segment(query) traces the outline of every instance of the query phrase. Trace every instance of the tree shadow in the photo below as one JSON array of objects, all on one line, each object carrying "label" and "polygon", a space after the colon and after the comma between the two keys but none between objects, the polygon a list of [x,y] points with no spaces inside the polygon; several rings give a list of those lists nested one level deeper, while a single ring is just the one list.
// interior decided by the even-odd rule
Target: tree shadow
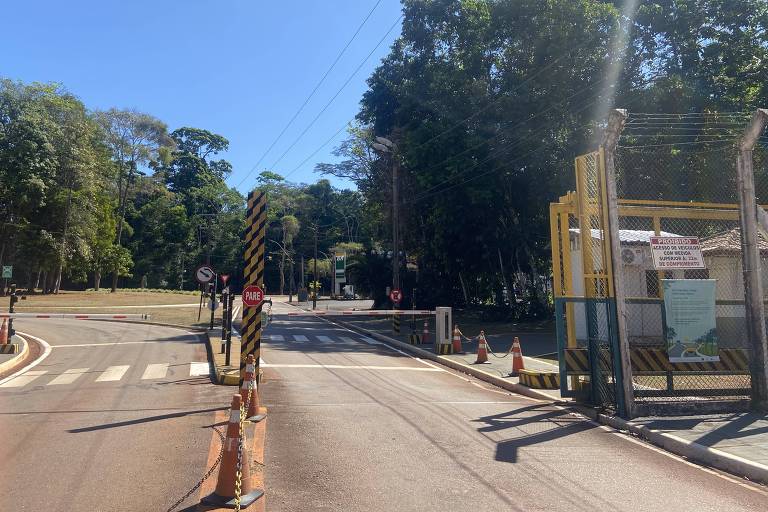
[{"label": "tree shadow", "polygon": [[548,404],[539,404],[512,409],[502,413],[483,417],[472,421],[486,424],[477,431],[483,433],[493,432],[506,434],[510,438],[497,442],[495,459],[499,461],[514,463],[518,462],[520,448],[549,442],[596,428],[595,424],[564,409],[555,408]]}]

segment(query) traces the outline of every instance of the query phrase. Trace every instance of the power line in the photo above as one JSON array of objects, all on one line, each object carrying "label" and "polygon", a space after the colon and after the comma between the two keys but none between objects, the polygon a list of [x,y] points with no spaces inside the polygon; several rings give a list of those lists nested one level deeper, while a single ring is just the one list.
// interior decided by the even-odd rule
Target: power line
[{"label": "power line", "polygon": [[282,137],[300,114],[334,68],[351,44],[356,38],[362,29],[382,0],[377,0],[376,2],[358,26],[354,33],[337,55],[337,56],[310,93],[288,122],[255,164],[242,180],[238,183],[238,187],[250,177],[253,172]]},{"label": "power line", "polygon": [[270,168],[274,168],[301,139],[346,87],[363,66],[399,23],[403,16],[401,14],[390,27],[374,47],[360,63],[336,92],[320,111],[300,134],[272,164]]},{"label": "power line", "polygon": [[337,137],[343,130],[345,130],[354,119],[348,121],[340,128],[330,137],[299,164],[286,174],[285,173],[284,178],[286,178],[295,172],[300,168],[308,161],[312,158],[321,150]]}]

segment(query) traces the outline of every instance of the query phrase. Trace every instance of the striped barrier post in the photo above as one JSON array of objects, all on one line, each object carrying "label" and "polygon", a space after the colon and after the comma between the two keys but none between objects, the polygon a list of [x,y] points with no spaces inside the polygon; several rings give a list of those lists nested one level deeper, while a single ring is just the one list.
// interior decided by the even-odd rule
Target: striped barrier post
[{"label": "striped barrier post", "polygon": [[[245,233],[244,274],[244,288],[248,286],[260,286],[263,290],[264,270],[265,236],[267,218],[266,195],[263,191],[250,191],[248,198],[246,219],[248,224]],[[243,312],[240,363],[240,379],[239,383],[241,387],[245,379],[248,355],[254,355],[257,384],[259,380],[260,352],[260,347],[262,324],[262,303],[255,307],[244,307]]]}]

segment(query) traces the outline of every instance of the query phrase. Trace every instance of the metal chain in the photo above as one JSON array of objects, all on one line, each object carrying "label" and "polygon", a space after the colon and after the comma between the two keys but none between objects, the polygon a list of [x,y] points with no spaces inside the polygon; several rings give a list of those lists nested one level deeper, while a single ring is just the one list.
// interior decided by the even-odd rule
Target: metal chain
[{"label": "metal chain", "polygon": [[225,437],[223,431],[214,427],[214,431],[219,435],[221,444],[220,452],[216,460],[199,482],[194,485],[188,492],[170,507],[168,508],[166,512],[172,512],[196,491],[200,488],[205,481],[210,477],[221,462],[223,457],[225,442]]},{"label": "metal chain", "polygon": [[239,425],[239,440],[237,458],[235,492],[235,511],[240,511],[242,506],[240,506],[242,491],[242,459],[244,440],[245,440],[244,429],[245,418],[252,399],[254,388],[254,381],[253,379],[248,382],[248,392],[245,403],[241,403]]},{"label": "metal chain", "polygon": [[502,356],[497,355],[492,349],[490,343],[489,343],[486,338],[486,345],[488,349],[489,352],[495,357],[500,358],[504,358],[510,355],[511,354],[512,346],[510,346],[510,347],[506,353]]}]

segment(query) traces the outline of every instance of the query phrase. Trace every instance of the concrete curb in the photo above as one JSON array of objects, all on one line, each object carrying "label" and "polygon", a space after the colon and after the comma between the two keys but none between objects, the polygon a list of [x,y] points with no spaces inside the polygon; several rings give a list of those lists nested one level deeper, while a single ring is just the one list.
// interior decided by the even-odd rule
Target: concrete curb
[{"label": "concrete curb", "polygon": [[403,350],[417,355],[422,358],[429,359],[436,362],[453,369],[473,376],[477,378],[512,392],[532,398],[552,402],[557,402],[557,400],[551,396],[521,385],[516,383],[510,382],[481,370],[452,360],[425,350],[378,333],[372,332],[353,324],[338,320],[331,320],[327,318],[318,317],[330,323],[334,323],[341,326],[359,333],[367,335]]},{"label": "concrete curb", "polygon": [[[751,481],[768,484],[768,466],[713,448],[683,439],[675,435],[655,430],[621,418],[598,413],[596,410],[573,403],[566,404],[588,418],[621,431],[629,432],[667,451],[704,465],[719,469],[737,476],[743,477]],[[516,393],[533,398],[561,404],[557,399],[521,385],[510,382],[482,371],[383,335],[369,331],[343,321],[332,321],[326,318],[324,320],[370,336],[404,350],[454,369],[474,376],[479,379]]]},{"label": "concrete curb", "polygon": [[768,484],[768,466],[713,448],[702,445],[693,441],[686,440],[672,434],[652,429],[642,425],[616,417],[598,414],[596,420],[603,424],[619,430],[629,432],[663,449],[704,465],[719,469],[732,474],[743,477],[751,481]]},{"label": "concrete curb", "polygon": [[29,351],[29,343],[26,339],[21,336],[15,335],[22,340],[22,348],[20,352],[19,352],[10,359],[0,364],[0,373],[8,371],[25,358]]},{"label": "concrete curb", "polygon": [[208,330],[206,330],[201,332],[201,334],[205,334],[205,338],[208,358],[209,358],[209,362],[212,366],[214,370],[215,382],[220,385],[235,386],[239,386],[239,372],[235,375],[226,373],[215,363],[215,359],[213,356],[213,351],[214,349],[212,345]]}]

